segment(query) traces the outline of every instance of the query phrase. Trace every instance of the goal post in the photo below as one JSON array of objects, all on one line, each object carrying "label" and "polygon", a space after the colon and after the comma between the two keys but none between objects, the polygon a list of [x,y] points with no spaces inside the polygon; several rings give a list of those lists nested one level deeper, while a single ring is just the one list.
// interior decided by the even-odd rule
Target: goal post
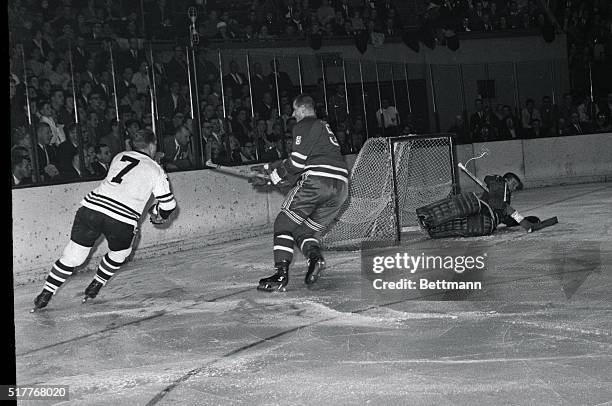
[{"label": "goal post", "polygon": [[328,249],[341,249],[358,250],[364,245],[392,245],[401,242],[402,231],[418,227],[416,208],[446,197],[457,192],[458,187],[452,136],[448,134],[430,134],[428,135],[413,135],[388,138],[371,138],[363,146],[355,161],[350,173],[349,196],[342,208],[336,222],[332,224],[322,238],[322,245]]}]

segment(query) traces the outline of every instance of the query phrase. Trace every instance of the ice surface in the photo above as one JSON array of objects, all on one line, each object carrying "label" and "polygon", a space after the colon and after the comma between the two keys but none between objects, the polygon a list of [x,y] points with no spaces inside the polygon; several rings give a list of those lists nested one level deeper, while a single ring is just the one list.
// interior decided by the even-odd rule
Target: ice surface
[{"label": "ice surface", "polygon": [[[257,280],[271,272],[271,235],[132,262],[119,272],[94,301],[81,305],[80,300],[92,274],[77,274],[56,294],[45,311],[28,314],[45,275],[40,275],[41,283],[18,287],[15,292],[15,317],[18,384],[70,384],[70,404],[96,405],[333,404],[424,404],[472,405],[477,404],[597,405],[612,401],[612,184],[606,183],[527,190],[516,195],[512,205],[526,215],[559,216],[558,225],[529,235],[518,229],[503,230],[482,239],[508,262],[483,275],[486,294],[461,300],[425,300],[416,296],[388,303],[363,299],[359,252],[327,252],[328,269],[313,290],[303,285],[304,258],[296,257],[286,294],[267,294],[255,290]],[[547,266],[551,259],[551,243],[575,248],[576,257],[561,264],[566,271],[551,275]],[[597,248],[597,259],[592,250],[583,250],[584,244]]]}]

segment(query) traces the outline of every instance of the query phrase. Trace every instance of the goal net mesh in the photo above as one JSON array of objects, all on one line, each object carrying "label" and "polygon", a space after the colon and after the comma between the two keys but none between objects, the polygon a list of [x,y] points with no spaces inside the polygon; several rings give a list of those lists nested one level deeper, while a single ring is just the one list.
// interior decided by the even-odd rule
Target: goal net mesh
[{"label": "goal net mesh", "polygon": [[[415,210],[419,207],[448,196],[452,193],[454,180],[451,155],[452,144],[449,137],[439,136],[430,137],[406,137],[394,139],[372,138],[365,143],[356,159],[351,172],[349,186],[349,197],[341,209],[339,217],[322,238],[322,245],[328,249],[360,249],[363,243],[381,243],[387,245],[399,240],[396,218],[393,178],[395,172],[397,187],[397,200],[400,225],[403,229],[418,226]],[[393,168],[391,152],[395,163]]]}]

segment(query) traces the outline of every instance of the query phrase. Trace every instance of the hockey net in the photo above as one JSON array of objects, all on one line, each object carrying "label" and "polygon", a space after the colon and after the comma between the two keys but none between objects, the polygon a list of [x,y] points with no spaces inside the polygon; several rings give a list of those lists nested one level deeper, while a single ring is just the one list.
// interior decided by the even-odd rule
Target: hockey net
[{"label": "hockey net", "polygon": [[360,249],[364,243],[387,245],[399,241],[401,230],[419,229],[415,209],[450,195],[456,182],[452,153],[452,142],[449,136],[408,136],[394,138],[371,138],[363,146],[352,168],[349,185],[349,197],[342,207],[339,217],[322,238],[323,245],[328,249]]}]

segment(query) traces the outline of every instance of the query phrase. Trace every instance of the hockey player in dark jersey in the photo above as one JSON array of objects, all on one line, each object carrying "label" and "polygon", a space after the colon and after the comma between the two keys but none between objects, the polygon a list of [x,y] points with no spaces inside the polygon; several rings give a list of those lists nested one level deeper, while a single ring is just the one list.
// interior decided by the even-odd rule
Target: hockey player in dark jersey
[{"label": "hockey player in dark jersey", "polygon": [[348,194],[348,170],[337,139],[327,123],[316,118],[315,105],[313,97],[303,94],[295,98],[293,103],[294,113],[297,123],[293,129],[293,141],[289,158],[272,164],[263,165],[263,170],[269,175],[272,182],[276,185],[297,180],[296,184],[287,195],[274,224],[274,253],[275,271],[274,275],[260,280],[258,289],[266,291],[284,291],[289,279],[289,267],[293,259],[295,245],[299,248],[307,260],[308,266],[305,279],[306,285],[316,282],[325,266],[319,243],[321,234],[333,222]]},{"label": "hockey player in dark jersey", "polygon": [[138,222],[146,204],[152,193],[156,199],[156,203],[148,209],[151,222],[155,224],[164,224],[177,205],[165,173],[153,158],[156,152],[156,137],[152,132],[143,130],[133,135],[131,140],[134,150],[122,152],[116,155],[111,163],[106,177],[100,185],[83,199],[74,219],[70,240],[62,255],[54,264],[46,279],[42,292],[36,297],[32,311],[46,307],[51,298],[76,268],[84,263],[96,241],[103,234],[108,242],[109,251],[101,260],[95,276],[85,291],[85,300],[95,298],[99,291],[120,268],[125,262],[132,250],[132,244]]},{"label": "hockey player in dark jersey", "polygon": [[528,231],[540,220],[534,216],[524,217],[510,205],[512,192],[522,189],[522,183],[516,174],[507,173],[503,176],[495,175],[489,175],[485,177],[484,181],[488,189],[479,196],[474,193],[464,193],[446,198],[417,209],[416,211],[421,227],[425,229],[432,238],[481,236],[492,234],[500,223],[510,227],[519,225]]}]

